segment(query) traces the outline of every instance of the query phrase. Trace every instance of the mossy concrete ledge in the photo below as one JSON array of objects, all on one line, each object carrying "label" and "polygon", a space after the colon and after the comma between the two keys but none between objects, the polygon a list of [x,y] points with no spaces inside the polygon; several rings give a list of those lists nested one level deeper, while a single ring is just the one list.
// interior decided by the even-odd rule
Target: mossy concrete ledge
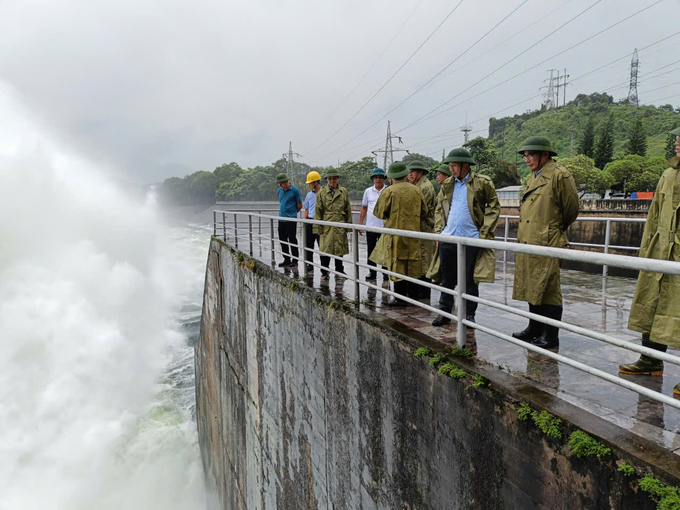
[{"label": "mossy concrete ledge", "polygon": [[[333,302],[300,282],[294,286],[290,278],[214,239],[209,248],[200,341],[195,348],[197,415],[200,445],[211,509],[565,509],[656,509],[656,505],[637,483],[646,473],[671,486],[678,486],[678,456],[554,397],[498,368],[472,358],[451,358],[443,371],[427,361],[433,357],[413,357],[426,338],[401,333],[357,311],[351,303]],[[575,435],[581,446],[578,457],[570,450],[569,437],[579,429],[589,436]],[[437,352],[436,343],[426,346]]]}]

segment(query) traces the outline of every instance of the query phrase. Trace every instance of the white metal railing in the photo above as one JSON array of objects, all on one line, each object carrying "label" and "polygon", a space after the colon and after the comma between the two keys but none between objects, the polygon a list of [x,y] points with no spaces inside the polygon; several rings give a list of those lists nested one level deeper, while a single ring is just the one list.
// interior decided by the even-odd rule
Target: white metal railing
[{"label": "white metal railing", "polygon": [[[457,323],[457,344],[465,348],[467,327],[473,328],[570,366],[673,407],[680,409],[680,401],[567,357],[514,338],[507,334],[466,319],[466,300],[563,329],[586,337],[680,366],[680,357],[652,349],[605,334],[515,308],[467,294],[465,270],[466,250],[460,246],[473,246],[580,262],[674,275],[680,275],[680,262],[666,261],[605,253],[514,243],[510,243],[508,238],[502,241],[446,236],[439,234],[375,227],[365,225],[292,218],[284,219],[295,223],[339,227],[352,232],[352,269],[350,278],[354,283],[355,304],[359,306],[361,285],[394,297],[448,318]],[[378,266],[370,266],[359,262],[359,230],[407,237],[457,245],[457,288],[454,290],[386,270]],[[274,239],[274,222],[283,218],[247,211],[214,211],[214,224],[213,235],[226,241],[230,239],[229,232],[233,233],[234,246],[238,248],[239,236],[248,238],[249,254],[253,256],[254,235],[258,236],[261,248],[262,239],[269,241],[270,263],[275,264],[276,253],[284,253],[275,248],[275,241],[296,248],[300,246]],[[384,288],[359,280],[359,268],[364,268],[420,285],[455,297],[457,316]],[[347,275],[311,261],[304,261],[307,251],[331,258],[346,261],[346,259],[306,247],[306,229],[302,227],[301,244],[297,257],[287,254],[291,258],[303,262],[303,276],[308,276],[309,267],[321,267],[328,272],[343,277]],[[269,236],[253,231],[253,218],[264,219],[269,222]],[[608,231],[612,221],[624,221],[616,218],[581,218],[581,221],[608,221]],[[237,215],[248,215],[248,228],[238,228]],[[513,216],[505,216],[506,225]]]},{"label": "white metal railing", "polygon": [[[604,253],[608,253],[612,250],[638,252],[640,246],[633,246],[611,245],[611,232],[613,223],[633,223],[644,224],[647,220],[643,218],[621,217],[595,217],[584,216],[576,218],[575,222],[592,222],[605,223],[604,244],[591,243],[570,242],[570,246],[574,246],[590,248],[602,249]],[[504,234],[501,239],[505,242],[517,242],[516,238],[510,237],[510,220],[519,220],[519,215],[500,215],[500,220],[503,220]],[[278,213],[278,209],[259,209],[255,210],[243,210],[213,211],[214,215],[214,225],[216,225],[216,215],[223,212],[229,214],[237,212],[241,214],[255,213],[260,214],[267,212]],[[602,264],[602,276],[608,276],[608,264]],[[258,217],[258,233],[262,235],[262,228],[260,217]],[[508,250],[503,249],[503,262],[507,262],[507,254]],[[260,256],[262,255],[261,246],[260,244]]]}]

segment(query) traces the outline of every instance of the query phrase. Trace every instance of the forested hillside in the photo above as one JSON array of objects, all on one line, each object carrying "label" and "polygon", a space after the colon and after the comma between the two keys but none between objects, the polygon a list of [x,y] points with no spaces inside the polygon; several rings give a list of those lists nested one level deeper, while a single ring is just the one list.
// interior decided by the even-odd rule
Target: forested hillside
[{"label": "forested hillside", "polygon": [[[610,95],[596,93],[589,95],[580,95],[560,109],[538,110],[499,119],[491,118],[489,122],[489,138],[476,137],[465,144],[478,162],[477,170],[490,176],[497,188],[520,183],[529,172],[515,152],[529,136],[541,135],[550,139],[558,153],[558,160],[573,173],[581,194],[597,193],[603,196],[608,189],[625,192],[654,190],[662,172],[666,168],[665,159],[674,155],[673,140],[667,133],[680,125],[680,108],[675,110],[672,106],[634,106],[621,102],[615,103]],[[268,165],[246,169],[234,162],[217,167],[214,171],[199,171],[185,177],[166,179],[160,188],[160,197],[166,203],[178,205],[210,204],[217,200],[277,200],[276,174],[288,171],[285,158]],[[374,157],[367,156],[358,161],[347,161],[337,167],[341,175],[340,184],[348,189],[352,198],[360,198],[365,188],[371,186],[370,173],[375,167]],[[307,173],[314,170],[322,174],[331,167],[313,167],[296,161],[289,173],[289,178],[304,194],[307,190],[305,179]],[[403,160],[408,162],[418,158],[431,168],[438,166],[438,161],[418,154],[409,154]],[[428,178],[434,180],[434,171]]]},{"label": "forested hillside", "polygon": [[514,152],[527,137],[536,135],[547,136],[552,142],[561,157],[570,157],[572,130],[574,134],[573,156],[578,154],[578,147],[582,140],[589,120],[593,122],[596,137],[604,127],[610,115],[613,115],[613,140],[614,158],[625,156],[630,131],[636,120],[640,120],[647,140],[647,156],[664,156],[669,131],[680,125],[680,113],[670,105],[659,107],[643,105],[635,107],[622,102],[614,103],[611,95],[594,93],[590,95],[579,95],[565,107],[543,111],[538,110],[499,119],[491,118],[489,122],[489,137],[503,154],[506,159],[514,161]]}]

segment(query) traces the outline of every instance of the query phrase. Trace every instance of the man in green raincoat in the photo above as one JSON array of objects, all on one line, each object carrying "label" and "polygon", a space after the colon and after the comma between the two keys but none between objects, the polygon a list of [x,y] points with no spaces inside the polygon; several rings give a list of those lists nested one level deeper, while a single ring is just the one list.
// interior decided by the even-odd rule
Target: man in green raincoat
[{"label": "man in green raincoat", "polygon": [[446,179],[452,175],[450,170],[448,164],[443,164],[437,168],[436,173],[436,177],[437,183],[441,186]]},{"label": "man in green raincoat", "polygon": [[[418,160],[413,160],[408,166],[409,171],[408,178],[410,182],[419,188],[423,196],[428,209],[428,223],[434,225],[434,211],[436,204],[436,194],[433,186],[427,177],[429,170],[425,164]],[[426,277],[427,271],[431,263],[437,244],[433,241],[420,241],[421,245],[421,280],[429,283],[430,280]],[[418,295],[418,298],[429,302],[431,293],[429,288],[419,286],[411,283],[413,295]],[[432,232],[432,228],[428,228],[422,232]]]},{"label": "man in green raincoat", "polygon": [[[628,329],[642,333],[642,346],[665,352],[668,346],[680,348],[680,276],[640,271],[628,323]],[[663,174],[659,182],[650,207],[639,252],[639,257],[680,262],[680,128],[670,132],[679,137],[676,141],[676,156],[668,161],[670,167]],[[626,374],[639,375],[663,375],[663,361],[642,354],[637,362],[620,366],[619,371]],[[674,387],[674,394],[680,395],[680,383]]]},{"label": "man in green raincoat", "polygon": [[[468,150],[461,148],[452,150],[443,161],[448,164],[451,176],[442,182],[435,211],[435,232],[445,235],[493,240],[501,209],[494,185],[488,176],[472,172],[470,167],[476,164]],[[479,297],[478,283],[483,282],[493,283],[495,277],[495,254],[493,250],[466,246],[466,293]],[[452,290],[457,286],[457,245],[450,243],[440,243],[438,255],[433,261],[428,276],[441,270],[442,286]],[[441,310],[450,313],[453,308],[453,295],[441,293],[439,304]],[[466,320],[474,321],[478,303],[470,300],[467,304]],[[432,326],[441,326],[451,321],[440,314],[433,322]]]},{"label": "man in green raincoat", "polygon": [[[315,219],[322,221],[352,223],[352,216],[350,199],[347,189],[338,185],[340,175],[337,170],[330,170],[325,173],[327,184],[318,192],[315,209]],[[340,227],[314,225],[313,232],[319,235],[319,248],[321,252],[341,257],[349,252],[348,245],[347,230]],[[336,272],[344,272],[344,262],[340,259],[334,259]],[[328,268],[329,258],[324,257],[321,264]],[[328,279],[327,275],[321,279]]]},{"label": "man in green raincoat", "polygon": [[[517,238],[519,243],[563,248],[568,245],[566,230],[577,218],[579,211],[579,200],[574,179],[568,170],[556,163],[552,157],[556,155],[549,140],[543,137],[530,137],[518,151],[524,158],[531,171],[524,193],[520,201],[520,215]],[[560,321],[563,310],[560,277],[560,259],[517,253],[515,261],[515,270],[513,290],[513,299],[529,302],[530,312]],[[548,349],[559,346],[559,329],[530,319],[529,325],[525,330],[511,334],[516,338],[530,342],[539,347]]]},{"label": "man in green raincoat", "polygon": [[[373,213],[377,218],[384,220],[384,227],[406,230],[419,231],[432,228],[429,218],[427,206],[419,188],[410,184],[405,179],[409,172],[407,166],[402,162],[394,162],[390,166],[386,176],[395,182],[382,192],[375,206]],[[376,264],[384,266],[389,270],[416,279],[420,278],[422,273],[421,246],[419,240],[390,234],[382,234],[370,257]],[[393,282],[393,291],[398,294],[417,299],[413,288],[408,286],[408,282],[396,277],[389,276]],[[407,306],[406,302],[401,299],[392,299],[386,303],[390,306]]]}]

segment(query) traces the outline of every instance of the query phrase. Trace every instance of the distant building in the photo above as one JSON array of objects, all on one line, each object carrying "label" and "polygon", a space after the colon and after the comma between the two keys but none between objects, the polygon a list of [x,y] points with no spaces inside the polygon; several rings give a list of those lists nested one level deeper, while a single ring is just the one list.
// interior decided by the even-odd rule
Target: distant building
[{"label": "distant building", "polygon": [[501,207],[519,207],[520,202],[519,199],[519,192],[522,186],[516,185],[512,186],[508,186],[497,190],[497,194]]}]

